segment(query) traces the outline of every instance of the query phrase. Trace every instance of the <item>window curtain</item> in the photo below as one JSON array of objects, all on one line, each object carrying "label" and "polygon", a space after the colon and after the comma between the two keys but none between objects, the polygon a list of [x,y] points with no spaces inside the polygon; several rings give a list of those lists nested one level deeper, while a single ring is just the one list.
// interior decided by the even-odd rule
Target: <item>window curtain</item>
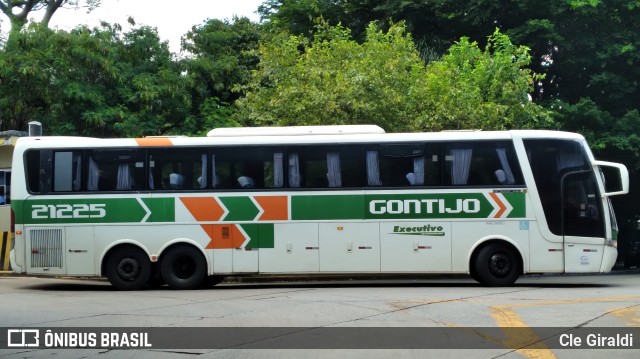
[{"label": "window curtain", "polygon": [[99,168],[95,161],[90,157],[89,160],[88,168],[87,189],[89,191],[97,191],[98,189],[99,177]]},{"label": "window curtain", "polygon": [[76,167],[75,169],[75,173],[73,177],[73,191],[79,191],[81,188],[81,175],[82,171],[81,166],[81,157],[80,153],[73,152],[73,163],[74,163]]},{"label": "window curtain", "polygon": [[507,158],[506,148],[497,148],[496,150],[501,164],[501,168],[504,172],[505,176],[505,183],[503,184],[511,185],[515,184],[515,179]]},{"label": "window curtain", "polygon": [[215,155],[212,155],[211,157],[212,161],[211,165],[212,169],[211,171],[212,177],[212,188],[218,188],[221,184],[217,175],[216,174],[216,168],[215,159]]},{"label": "window curtain", "polygon": [[424,156],[419,156],[421,157],[415,157],[413,161],[414,172],[414,183],[411,185],[418,186],[423,186],[424,184],[425,172],[424,168],[425,166]]},{"label": "window curtain", "polygon": [[452,172],[451,174],[452,178],[452,185],[466,185],[468,181],[472,154],[472,149],[451,149],[451,156],[453,157]]},{"label": "window curtain", "polygon": [[274,173],[273,184],[275,188],[282,188],[284,185],[284,181],[283,158],[283,153],[274,153],[274,163],[273,167]]},{"label": "window curtain", "polygon": [[327,175],[329,187],[333,188],[342,187],[341,182],[340,159],[340,154],[336,152],[328,152],[327,155],[327,165],[328,171]]},{"label": "window curtain", "polygon": [[379,162],[379,156],[378,151],[367,151],[366,156],[367,176],[368,186],[382,186],[382,182],[380,177]]},{"label": "window curtain", "polygon": [[155,188],[155,182],[153,172],[155,168],[155,162],[153,159],[153,155],[150,155],[149,158],[149,177],[148,181],[149,189],[154,190]]},{"label": "window curtain", "polygon": [[201,170],[201,175],[199,179],[199,188],[202,189],[206,188],[207,184],[207,154],[202,154],[201,157],[201,163],[202,161]]},{"label": "window curtain", "polygon": [[299,163],[299,157],[298,153],[290,153],[289,156],[289,186],[292,188],[300,188],[301,186],[300,168]]},{"label": "window curtain", "polygon": [[118,164],[116,191],[117,190],[131,190],[133,185],[133,180],[131,176],[129,164]]}]

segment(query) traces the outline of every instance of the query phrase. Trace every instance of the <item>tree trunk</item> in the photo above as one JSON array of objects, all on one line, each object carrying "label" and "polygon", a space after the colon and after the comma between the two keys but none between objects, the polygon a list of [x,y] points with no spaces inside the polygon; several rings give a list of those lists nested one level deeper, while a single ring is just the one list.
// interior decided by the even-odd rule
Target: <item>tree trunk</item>
[{"label": "tree trunk", "polygon": [[57,9],[61,7],[65,0],[47,0],[47,5],[45,13],[41,21],[41,24],[46,26],[48,27],[50,21],[53,15],[57,10]]}]

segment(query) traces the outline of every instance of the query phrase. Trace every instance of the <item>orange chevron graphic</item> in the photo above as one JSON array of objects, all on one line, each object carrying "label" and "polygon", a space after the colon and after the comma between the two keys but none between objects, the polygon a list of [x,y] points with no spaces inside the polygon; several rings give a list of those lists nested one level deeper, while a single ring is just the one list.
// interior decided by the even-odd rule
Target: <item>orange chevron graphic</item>
[{"label": "orange chevron graphic", "polygon": [[229,249],[240,248],[247,238],[245,236],[242,231],[240,231],[236,225],[220,224],[214,225],[200,225],[203,229],[212,240],[207,244],[206,249]]},{"label": "orange chevron graphic", "polygon": [[508,209],[496,194],[492,192],[488,193],[491,197],[499,207],[501,209],[495,214],[494,218],[500,218],[503,213]]},{"label": "orange chevron graphic", "polygon": [[219,221],[225,212],[224,208],[220,205],[216,199],[212,197],[180,197],[180,199],[189,211],[198,222],[207,221]]},{"label": "orange chevron graphic", "polygon": [[254,196],[255,201],[261,206],[264,212],[258,220],[264,221],[271,220],[289,220],[288,207],[288,196]]}]

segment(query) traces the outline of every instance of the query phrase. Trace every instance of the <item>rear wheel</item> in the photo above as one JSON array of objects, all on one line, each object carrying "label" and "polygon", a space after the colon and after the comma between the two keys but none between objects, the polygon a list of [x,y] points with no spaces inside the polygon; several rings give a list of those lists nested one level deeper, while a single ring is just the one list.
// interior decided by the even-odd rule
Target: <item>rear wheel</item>
[{"label": "rear wheel", "polygon": [[518,255],[511,247],[500,243],[492,243],[480,249],[473,264],[474,268],[472,271],[474,278],[481,283],[488,286],[512,286],[518,278],[521,272],[521,267]]},{"label": "rear wheel", "polygon": [[151,276],[151,264],[147,255],[142,249],[135,247],[128,246],[124,247],[116,248],[108,257],[105,264],[105,269],[106,275],[111,284],[117,289],[122,290],[137,290],[143,288],[148,282]]},{"label": "rear wheel", "polygon": [[160,270],[163,280],[173,289],[195,289],[201,285],[207,274],[207,266],[205,258],[199,250],[192,246],[188,245],[179,245],[168,249],[167,253],[162,256],[160,264]]}]

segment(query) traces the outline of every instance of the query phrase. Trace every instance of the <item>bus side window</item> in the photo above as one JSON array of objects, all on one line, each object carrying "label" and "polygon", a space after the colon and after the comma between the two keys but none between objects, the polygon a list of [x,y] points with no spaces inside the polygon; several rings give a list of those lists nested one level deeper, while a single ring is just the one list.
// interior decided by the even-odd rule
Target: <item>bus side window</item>
[{"label": "bus side window", "polygon": [[360,150],[360,146],[350,145],[343,146],[310,146],[302,148],[291,148],[289,153],[288,166],[289,188],[351,188],[363,186],[363,173],[364,163],[362,159],[363,154]]},{"label": "bus side window", "polygon": [[193,190],[206,189],[210,182],[208,166],[210,166],[206,148],[175,148],[170,151],[166,149],[152,149],[148,150],[148,161],[149,175],[148,182],[151,190]]},{"label": "bus side window", "polygon": [[396,187],[425,186],[425,145],[421,143],[411,143],[409,144],[385,144],[380,146],[380,177],[381,183],[385,186]]},{"label": "bus side window", "polygon": [[211,157],[211,165],[212,187],[216,189],[237,189],[246,190],[284,188],[285,176],[286,157],[282,148],[274,147],[261,147],[245,147],[241,152],[234,148],[221,147],[213,149],[213,154]]},{"label": "bus side window", "polygon": [[450,145],[447,151],[445,172],[451,177],[447,184],[455,186],[501,186],[522,185],[523,181],[521,172],[513,150],[512,143],[505,141],[484,141],[473,143],[458,143]]},{"label": "bus side window", "polygon": [[54,161],[53,176],[54,174],[53,188],[54,192],[76,192],[81,190],[81,185],[82,157],[80,151],[58,151],[54,153]]},{"label": "bus side window", "polygon": [[146,189],[147,185],[145,178],[144,155],[144,150],[140,149],[96,149],[87,153],[86,176],[85,174],[86,189],[89,191],[128,191]]}]

